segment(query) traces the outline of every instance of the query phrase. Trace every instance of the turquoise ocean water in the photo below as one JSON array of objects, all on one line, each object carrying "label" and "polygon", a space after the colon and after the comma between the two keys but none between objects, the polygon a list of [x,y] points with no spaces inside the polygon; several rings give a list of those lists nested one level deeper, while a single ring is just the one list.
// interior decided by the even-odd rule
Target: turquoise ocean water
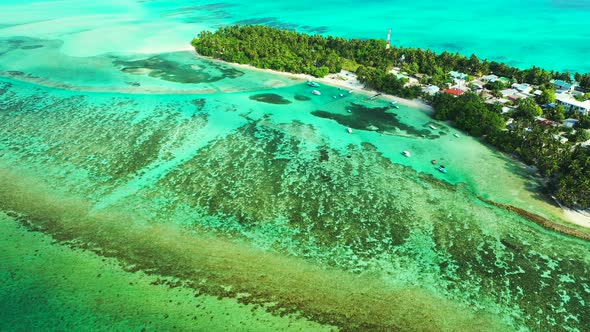
[{"label": "turquoise ocean water", "polygon": [[[500,60],[519,67],[540,66],[550,69],[589,72],[590,66],[587,57],[590,52],[588,18],[590,14],[590,4],[584,0],[561,1],[540,0],[510,1],[506,0],[484,1],[469,1],[457,0],[438,2],[425,0],[411,1],[394,0],[390,1],[300,1],[296,3],[266,0],[253,2],[232,1],[218,2],[184,1],[106,1],[99,4],[88,4],[70,0],[57,2],[4,1],[1,5],[3,15],[0,27],[0,36],[25,36],[65,40],[63,49],[66,53],[86,55],[105,52],[170,50],[186,46],[186,42],[199,30],[234,23],[264,24],[295,29],[311,33],[320,33],[359,38],[385,38],[388,28],[392,29],[392,41],[395,45],[455,51],[468,55],[475,53],[482,58]],[[88,40],[97,41],[89,45]]]},{"label": "turquoise ocean water", "polygon": [[[322,96],[314,96],[303,80],[207,61],[190,52],[189,40],[200,31],[234,23],[264,24],[309,32],[359,38],[384,38],[390,27],[394,45],[473,53],[521,67],[536,65],[556,70],[590,71],[588,22],[589,6],[585,1],[447,1],[300,2],[101,1],[7,1],[0,3],[0,247],[4,253],[0,279],[0,330],[235,330],[254,331],[344,329],[582,331],[590,325],[589,243],[550,232],[512,213],[483,203],[478,197],[516,206],[558,222],[565,222],[563,213],[538,193],[539,184],[523,166],[414,108],[402,106],[395,110],[387,101],[322,85]],[[449,172],[440,174],[430,160],[445,164]],[[402,150],[412,151],[411,159],[401,155]]]}]

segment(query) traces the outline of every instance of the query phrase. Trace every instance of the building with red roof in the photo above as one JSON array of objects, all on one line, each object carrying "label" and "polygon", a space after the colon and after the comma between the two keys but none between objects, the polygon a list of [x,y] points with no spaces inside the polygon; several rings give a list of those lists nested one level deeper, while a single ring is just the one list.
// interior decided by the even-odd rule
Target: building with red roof
[{"label": "building with red roof", "polygon": [[457,89],[452,88],[450,89],[446,89],[442,90],[443,93],[447,93],[450,94],[457,96],[458,96],[462,95],[465,91]]}]

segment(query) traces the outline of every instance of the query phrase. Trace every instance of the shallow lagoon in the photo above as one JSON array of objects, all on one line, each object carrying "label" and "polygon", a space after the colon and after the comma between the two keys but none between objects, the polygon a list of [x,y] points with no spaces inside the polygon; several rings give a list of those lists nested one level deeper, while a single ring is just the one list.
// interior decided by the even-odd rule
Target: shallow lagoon
[{"label": "shallow lagoon", "polygon": [[[527,209],[557,221],[563,217],[560,211],[537,196],[535,180],[519,165],[416,109],[392,109],[385,101],[323,85],[322,96],[315,96],[303,81],[201,60],[188,51],[161,53],[183,48],[197,30],[244,19],[280,26],[296,17],[315,18],[303,6],[289,10],[302,15],[279,16],[279,5],[260,3],[269,18],[260,17],[260,7],[229,4],[189,6],[180,2],[103,2],[99,5],[68,1],[21,7],[3,3],[6,15],[0,30],[0,195],[1,247],[7,255],[0,294],[11,299],[1,311],[0,329],[62,328],[80,330],[90,324],[100,330],[107,324],[125,329],[158,329],[185,328],[263,330],[331,329],[472,330],[581,330],[590,325],[587,304],[590,300],[588,243],[545,230],[513,214],[482,202],[478,196]],[[291,26],[312,32],[337,32],[349,36],[378,36],[382,29],[376,25],[351,25],[336,14],[319,26],[298,22]],[[369,3],[363,10],[345,12],[380,19],[366,13],[377,8]],[[431,163],[434,158],[450,171],[443,175]],[[324,7],[346,9],[336,1]],[[411,159],[401,155],[402,150],[412,151]]]},{"label": "shallow lagoon", "polygon": [[[183,289],[266,307],[272,314],[292,313],[291,322],[305,325],[308,320],[341,328],[466,329],[527,329],[583,326],[586,315],[588,261],[585,253],[589,244],[544,230],[512,213],[481,203],[477,195],[527,208],[556,219],[558,212],[525,189],[528,179],[514,172],[515,164],[466,136],[454,137],[455,130],[431,121],[425,113],[405,107],[391,109],[386,102],[353,93],[334,99],[339,89],[322,86],[323,96],[313,96],[304,82],[270,90],[191,95],[177,94],[131,94],[67,91],[3,78],[1,101],[0,162],[2,166],[0,207],[11,217],[4,222],[23,225],[17,231],[36,230],[73,249],[113,258],[127,271],[180,281]],[[436,157],[450,172],[442,175],[429,161]],[[366,302],[372,297],[388,299],[397,306]],[[349,295],[359,282],[368,288],[357,295]],[[19,322],[31,319],[27,312],[14,309],[12,315],[23,315]],[[219,253],[220,245],[225,249],[238,245],[238,251]],[[211,248],[202,241],[204,231],[208,244],[229,241]],[[246,260],[246,250],[262,250]],[[405,149],[412,151],[411,159],[400,154]],[[338,120],[316,114],[319,109]],[[15,245],[8,237],[3,244],[9,247]],[[241,271],[238,262],[243,262],[249,269]],[[352,134],[346,132],[347,124],[355,128]],[[217,264],[212,264],[218,256],[225,257]],[[8,283],[13,297],[15,284]],[[290,279],[289,293],[283,288]],[[308,95],[309,101],[294,97]],[[495,178],[485,178],[492,170]],[[321,294],[325,302],[311,294]]]}]

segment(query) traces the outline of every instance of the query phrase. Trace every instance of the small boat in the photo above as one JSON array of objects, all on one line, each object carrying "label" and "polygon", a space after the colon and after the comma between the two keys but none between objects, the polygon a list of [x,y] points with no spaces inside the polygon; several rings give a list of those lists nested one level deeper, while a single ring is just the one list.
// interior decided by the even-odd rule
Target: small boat
[{"label": "small boat", "polygon": [[336,99],[338,97],[336,96],[332,96],[333,99]]},{"label": "small boat", "polygon": [[347,111],[348,113],[352,113],[352,110],[348,109]]},{"label": "small boat", "polygon": [[317,95],[321,95],[321,92],[318,90],[314,90],[313,89],[312,94]]},{"label": "small boat", "polygon": [[352,133],[352,128],[348,127],[347,129],[348,133]]},{"label": "small boat", "polygon": [[409,151],[405,150],[401,152],[403,153],[402,154],[407,157],[411,157],[411,153]]},{"label": "small boat", "polygon": [[341,94],[338,95],[341,97],[345,96],[341,93]]},{"label": "small boat", "polygon": [[397,105],[393,105],[392,108],[397,109],[399,109],[399,106]]},{"label": "small boat", "polygon": [[391,101],[390,104],[392,105],[396,105],[397,103],[397,101]]},{"label": "small boat", "polygon": [[429,125],[430,128],[434,130],[435,130],[439,129],[437,128],[433,125]]},{"label": "small boat", "polygon": [[457,133],[455,133],[454,136],[458,138],[461,136]]},{"label": "small boat", "polygon": [[447,171],[445,167],[441,165],[438,169],[439,171],[443,173],[447,173]]},{"label": "small boat", "polygon": [[353,93],[353,90],[349,90],[348,92],[349,94]]},{"label": "small boat", "polygon": [[308,80],[307,85],[308,85],[312,87],[318,87],[320,86],[317,82],[309,81]]},{"label": "small boat", "polygon": [[433,164],[437,164],[437,159],[436,161],[435,159],[430,162]]}]

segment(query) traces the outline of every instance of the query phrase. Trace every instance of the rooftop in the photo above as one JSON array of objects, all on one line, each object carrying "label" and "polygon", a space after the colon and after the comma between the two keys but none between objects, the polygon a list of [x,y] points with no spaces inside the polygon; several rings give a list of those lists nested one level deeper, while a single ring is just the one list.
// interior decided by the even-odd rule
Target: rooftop
[{"label": "rooftop", "polygon": [[454,78],[464,79],[468,77],[468,75],[466,74],[455,71],[450,71],[449,74]]},{"label": "rooftop", "polygon": [[574,83],[569,83],[562,80],[553,80],[552,82],[554,85],[562,87],[568,89],[575,85]]},{"label": "rooftop", "polygon": [[575,99],[570,95],[568,94],[562,93],[556,95],[556,100],[557,100],[563,103],[566,103],[573,106],[590,110],[590,100],[587,100],[582,102]]},{"label": "rooftop", "polygon": [[462,95],[465,91],[459,89],[455,89],[451,88],[452,89],[445,89],[441,91],[444,93],[446,93],[451,94],[457,96]]}]

